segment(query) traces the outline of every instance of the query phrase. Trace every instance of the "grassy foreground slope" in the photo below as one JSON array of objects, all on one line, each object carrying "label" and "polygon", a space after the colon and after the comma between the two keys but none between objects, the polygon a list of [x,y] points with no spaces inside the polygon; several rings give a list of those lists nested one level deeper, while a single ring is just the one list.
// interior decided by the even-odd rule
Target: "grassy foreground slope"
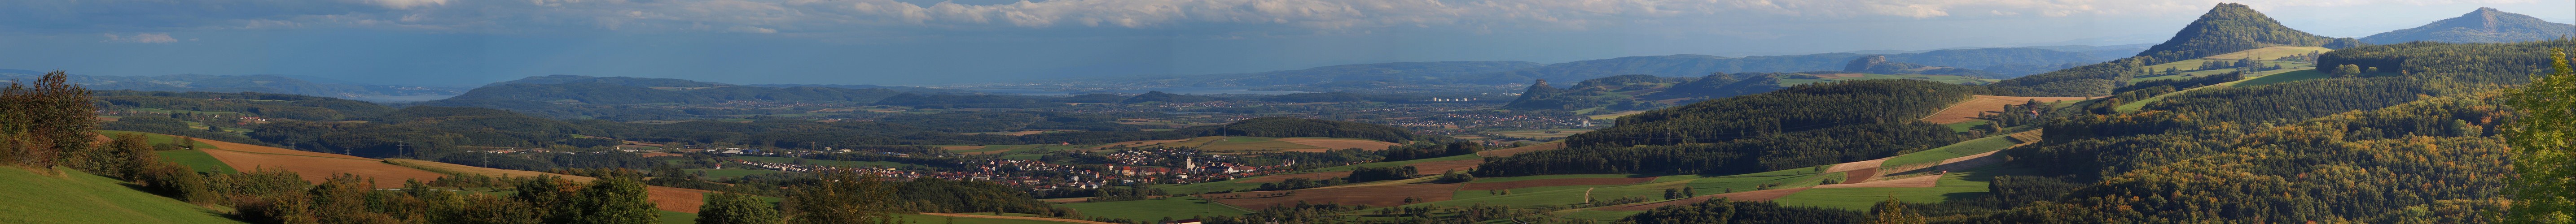
[{"label": "grassy foreground slope", "polygon": [[215,211],[169,198],[140,191],[127,186],[121,181],[67,169],[54,169],[63,173],[60,178],[18,168],[0,168],[0,190],[0,208],[0,219],[0,223],[244,223],[229,219]]}]

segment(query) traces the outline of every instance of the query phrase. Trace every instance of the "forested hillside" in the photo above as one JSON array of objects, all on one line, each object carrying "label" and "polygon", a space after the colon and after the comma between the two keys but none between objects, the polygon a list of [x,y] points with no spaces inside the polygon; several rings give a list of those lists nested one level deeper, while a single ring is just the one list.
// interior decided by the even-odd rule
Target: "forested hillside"
[{"label": "forested hillside", "polygon": [[2241,4],[2221,3],[2179,32],[2171,39],[2133,57],[2006,80],[1993,85],[2000,93],[2017,96],[2075,97],[2109,95],[2111,90],[2149,72],[2140,67],[2272,46],[2322,46],[2333,50],[2364,45],[2358,41],[2347,38],[2338,39],[2314,35],[2282,26],[2276,21]]},{"label": "forested hillside", "polygon": [[2508,44],[2417,43],[2350,48],[2320,56],[2325,66],[2379,67],[2379,72],[2337,72],[2344,77],[2247,87],[2224,87],[2176,93],[2133,114],[2100,110],[2061,110],[2047,126],[2047,140],[2035,145],[2008,150],[2019,163],[2069,181],[2101,180],[2092,186],[2054,185],[2033,178],[2023,184],[1998,181],[1997,185],[2056,186],[1996,195],[2002,198],[2061,198],[2049,203],[1988,207],[2002,212],[1932,213],[1955,216],[1947,222],[2283,222],[2456,223],[2488,221],[2503,202],[2506,178],[2515,174],[2504,166],[2472,164],[2506,164],[2511,154],[2499,133],[2518,116],[2504,107],[2498,90],[2519,84],[2547,69],[2549,48],[2576,47],[2576,41],[2562,40]]},{"label": "forested hillside", "polygon": [[1704,101],[1617,118],[1618,126],[1572,136],[1566,140],[1567,149],[1527,153],[1491,159],[1475,173],[1480,176],[1513,176],[1579,173],[1671,173],[1736,174],[1864,160],[1945,145],[1965,139],[1947,127],[1914,121],[1980,92],[1978,87],[1910,80],[1865,80],[1796,86],[1771,92]]}]

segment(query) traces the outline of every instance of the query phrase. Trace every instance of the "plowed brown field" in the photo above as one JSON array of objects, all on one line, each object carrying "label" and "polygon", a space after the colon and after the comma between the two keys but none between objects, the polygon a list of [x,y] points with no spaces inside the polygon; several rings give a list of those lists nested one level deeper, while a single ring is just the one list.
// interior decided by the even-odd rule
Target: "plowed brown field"
[{"label": "plowed brown field", "polygon": [[703,204],[704,195],[702,194],[710,191],[691,189],[677,188],[654,186],[648,186],[648,199],[656,204],[656,208],[660,210],[688,213],[698,213],[699,209]]},{"label": "plowed brown field", "polygon": [[1454,170],[1464,172],[1473,169],[1484,161],[1484,159],[1474,159],[1472,160],[1445,161],[1416,163],[1409,165],[1416,167],[1417,171],[1416,175],[1428,175],[1443,174],[1447,171]]},{"label": "plowed brown field", "polygon": [[200,139],[196,140],[216,147],[202,150],[229,166],[246,171],[250,171],[262,168],[281,169],[297,173],[307,182],[318,182],[339,174],[352,174],[375,179],[375,188],[400,188],[406,179],[415,179],[423,181],[433,180],[447,175],[386,163],[378,160],[342,155],[291,150],[269,147]]},{"label": "plowed brown field", "polygon": [[1641,178],[1576,178],[1533,180],[1466,184],[1459,190],[1488,190],[1511,189],[1534,187],[1563,186],[1592,185],[1617,185],[1643,183],[1654,180],[1653,176]]}]

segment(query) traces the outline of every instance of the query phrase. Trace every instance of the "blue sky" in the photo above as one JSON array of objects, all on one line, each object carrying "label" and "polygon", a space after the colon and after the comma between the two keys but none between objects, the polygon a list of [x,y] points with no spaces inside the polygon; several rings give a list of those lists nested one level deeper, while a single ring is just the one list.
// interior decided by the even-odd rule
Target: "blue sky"
[{"label": "blue sky", "polygon": [[[1053,77],[1254,72],[1343,64],[1409,61],[1517,60],[1547,63],[1629,56],[1684,54],[1773,55],[1890,49],[1912,50],[1975,46],[2157,43],[2219,1],[2143,0],[1400,0],[958,0],[194,0],[15,0],[0,4],[0,69],[66,70],[89,75],[240,74],[296,74],[384,84],[462,86],[551,74],[677,78],[731,83],[904,84],[991,82]],[[2412,27],[2487,6],[2564,23],[2576,17],[2576,2],[2527,0],[2407,1],[2300,0],[2292,1],[2242,1],[2292,27],[2326,36],[2355,37]]]}]

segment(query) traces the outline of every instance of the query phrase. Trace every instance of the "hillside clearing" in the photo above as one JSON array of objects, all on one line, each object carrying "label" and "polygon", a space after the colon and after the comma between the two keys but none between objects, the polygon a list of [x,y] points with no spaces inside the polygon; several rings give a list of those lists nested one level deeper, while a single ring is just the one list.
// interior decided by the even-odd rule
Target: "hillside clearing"
[{"label": "hillside clearing", "polygon": [[1975,95],[1973,99],[1954,104],[1934,114],[1921,119],[1923,121],[1939,124],[1950,124],[1965,123],[1975,121],[1983,121],[1977,116],[1990,113],[2000,113],[2004,105],[2018,105],[2034,100],[2044,103],[2059,101],[2079,101],[2088,100],[2100,97],[2023,97]]}]

